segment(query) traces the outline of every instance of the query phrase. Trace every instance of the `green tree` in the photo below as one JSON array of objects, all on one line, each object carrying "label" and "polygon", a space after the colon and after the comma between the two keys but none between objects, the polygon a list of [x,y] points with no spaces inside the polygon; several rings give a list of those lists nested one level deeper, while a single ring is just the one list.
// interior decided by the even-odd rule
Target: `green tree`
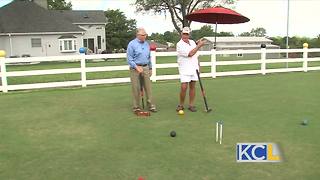
[{"label": "green tree", "polygon": [[238,35],[241,36],[246,36],[246,37],[250,36],[261,37],[265,37],[266,35],[266,29],[261,27],[257,27],[259,28],[252,28],[250,32],[244,32]]},{"label": "green tree", "polygon": [[159,33],[153,33],[149,36],[151,37],[148,37],[149,40],[153,40],[158,43],[165,44],[166,44],[167,40],[166,42],[166,39],[163,34]]},{"label": "green tree", "polygon": [[171,20],[175,28],[180,34],[182,27],[188,26],[190,27],[191,22],[186,19],[185,17],[186,15],[191,13],[195,10],[202,8],[216,6],[220,5],[223,6],[227,5],[234,4],[236,0],[135,0],[136,10],[139,12],[153,12],[157,14],[162,14],[167,15],[167,12],[169,12]]},{"label": "green tree", "polygon": [[251,36],[250,32],[244,32],[240,34],[239,35],[239,36],[246,37]]},{"label": "green tree", "polygon": [[167,42],[169,42],[175,44],[180,40],[180,35],[177,31],[169,32],[171,31],[166,31],[166,32],[162,34],[160,33],[153,33],[147,38],[150,40],[154,40],[156,42],[163,44],[167,44]]},{"label": "green tree", "polygon": [[215,33],[213,29],[210,25],[206,25],[202,26],[199,30],[193,30],[191,33],[191,35],[192,39],[197,40],[204,37],[210,37],[215,35]]},{"label": "green tree", "polygon": [[131,39],[132,40],[135,36],[136,26],[136,20],[132,19],[127,19],[123,12],[122,12],[119,9],[115,10],[109,10],[105,11],[105,15],[107,19],[106,30],[106,48],[109,52],[115,49],[122,49],[120,48],[126,49],[127,45]]},{"label": "green tree", "polygon": [[217,33],[217,36],[224,37],[231,37],[235,35],[231,32],[222,32],[224,31]]},{"label": "green tree", "polygon": [[282,49],[286,48],[286,37],[282,37],[278,36],[277,37],[273,37],[269,38],[274,42],[272,44],[280,46],[281,50]]},{"label": "green tree", "polygon": [[169,32],[171,31],[166,31],[164,34],[164,39],[167,41],[165,42],[169,42],[175,44],[180,40],[180,35],[177,31]]},{"label": "green tree", "polygon": [[71,10],[72,8],[72,3],[70,2],[67,3],[65,0],[47,0],[48,4],[48,9],[53,10]]},{"label": "green tree", "polygon": [[[191,35],[192,39],[197,40],[204,37],[214,37],[215,35],[215,33],[212,27],[213,26],[207,25],[202,26],[199,30],[193,30],[191,33]],[[235,35],[231,32],[220,32],[216,34],[217,37],[221,36],[225,37],[223,36],[233,36]]]},{"label": "green tree", "polygon": [[[294,37],[289,37],[289,47],[292,49],[296,49],[294,48],[300,49],[303,47],[303,43],[307,43],[309,44],[309,48],[319,48],[320,46],[320,38],[310,38],[304,37],[292,36]],[[269,38],[274,42],[272,43],[281,47],[279,48],[285,49],[286,47],[286,36],[282,37],[276,36],[278,37],[273,37]]]},{"label": "green tree", "polygon": [[304,37],[292,36],[294,37],[289,37],[289,47],[292,49],[299,49],[303,47],[303,43],[307,43],[310,44],[311,40],[312,39]]},{"label": "green tree", "polygon": [[259,28],[252,29],[250,33],[252,35],[250,36],[261,37],[265,37],[266,35],[266,29],[261,27],[257,27]]},{"label": "green tree", "polygon": [[319,48],[320,46],[320,34],[315,38],[314,38],[310,41],[309,46],[311,48]]}]

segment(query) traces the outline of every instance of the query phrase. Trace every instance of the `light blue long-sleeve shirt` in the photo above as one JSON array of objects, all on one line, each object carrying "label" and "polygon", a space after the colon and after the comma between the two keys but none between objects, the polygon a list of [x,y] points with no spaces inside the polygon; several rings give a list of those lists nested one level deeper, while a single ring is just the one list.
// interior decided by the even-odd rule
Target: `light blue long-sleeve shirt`
[{"label": "light blue long-sleeve shirt", "polygon": [[137,39],[133,39],[128,45],[127,50],[127,61],[130,67],[130,68],[135,69],[138,63],[140,65],[148,64],[150,69],[151,68],[152,68],[150,53],[150,49],[149,45],[146,41],[142,42],[140,41],[136,38]]}]

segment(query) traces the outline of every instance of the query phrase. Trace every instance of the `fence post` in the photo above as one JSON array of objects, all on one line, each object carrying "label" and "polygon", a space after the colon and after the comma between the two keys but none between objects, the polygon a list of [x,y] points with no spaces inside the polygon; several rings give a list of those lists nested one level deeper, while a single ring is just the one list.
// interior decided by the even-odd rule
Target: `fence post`
[{"label": "fence post", "polygon": [[0,50],[0,62],[1,72],[0,70],[1,75],[2,91],[2,92],[6,92],[4,93],[8,92],[7,76],[6,73],[7,73],[6,68],[6,60],[5,55],[6,57],[6,52],[4,50]]},{"label": "fence post", "polygon": [[151,58],[152,68],[152,76],[149,78],[153,81],[151,82],[156,82],[157,78],[156,77],[156,50],[151,50],[150,54]]},{"label": "fence post", "polygon": [[261,72],[264,76],[266,73],[266,46],[265,44],[261,44]]},{"label": "fence post", "polygon": [[308,71],[308,50],[307,52],[308,48],[308,43],[304,43],[303,46],[303,71],[306,72]]},{"label": "fence post", "polygon": [[212,78],[216,78],[216,51],[217,50],[213,49],[211,51],[211,74]]},{"label": "fence post", "polygon": [[81,66],[81,83],[82,87],[86,87],[87,86],[86,79],[86,64],[85,53],[86,49],[82,47],[82,48],[79,49],[80,54],[81,58],[80,60]]}]

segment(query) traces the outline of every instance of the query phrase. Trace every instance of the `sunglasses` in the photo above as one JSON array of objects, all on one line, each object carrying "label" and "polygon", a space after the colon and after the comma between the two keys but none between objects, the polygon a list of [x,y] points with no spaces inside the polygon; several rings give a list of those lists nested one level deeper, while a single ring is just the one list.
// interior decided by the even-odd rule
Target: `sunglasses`
[{"label": "sunglasses", "polygon": [[147,34],[139,34],[137,35],[143,36],[147,36]]}]

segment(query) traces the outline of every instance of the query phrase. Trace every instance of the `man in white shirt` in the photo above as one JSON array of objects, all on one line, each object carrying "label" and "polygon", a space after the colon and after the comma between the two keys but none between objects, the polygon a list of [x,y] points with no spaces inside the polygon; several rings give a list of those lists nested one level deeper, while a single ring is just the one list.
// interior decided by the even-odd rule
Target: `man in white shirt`
[{"label": "man in white shirt", "polygon": [[176,48],[177,46],[177,58],[179,69],[180,78],[181,86],[180,97],[180,101],[178,106],[176,110],[178,111],[184,109],[184,104],[186,93],[189,85],[189,105],[188,109],[192,112],[196,112],[197,111],[195,105],[194,107],[195,93],[195,85],[197,80],[198,80],[196,72],[196,70],[199,70],[198,54],[197,53],[200,48],[204,45],[204,41],[201,39],[197,41],[197,44],[192,40],[189,37],[191,31],[189,27],[184,27],[181,34],[181,40],[177,43]]}]

